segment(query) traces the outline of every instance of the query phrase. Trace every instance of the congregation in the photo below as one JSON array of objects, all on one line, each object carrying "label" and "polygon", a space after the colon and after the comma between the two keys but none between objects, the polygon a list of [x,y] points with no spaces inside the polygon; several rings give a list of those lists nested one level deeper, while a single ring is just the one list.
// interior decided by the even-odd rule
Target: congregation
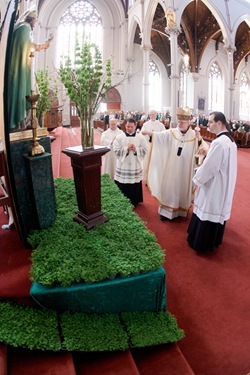
[{"label": "congregation", "polygon": [[[148,114],[146,114],[143,112],[135,111],[131,111],[123,112],[125,111],[109,112],[108,111],[99,113],[99,120],[105,122],[105,130],[109,129],[109,121],[112,119],[116,119],[117,127],[125,131],[125,124],[127,119],[131,118],[135,119],[136,123],[136,128],[140,131],[144,123],[150,120],[150,110]],[[238,147],[250,147],[250,121],[246,121],[226,119],[228,124],[230,132],[236,143]],[[191,112],[190,119],[190,125],[194,127],[197,126],[201,127],[201,134],[203,129],[205,130],[208,129],[208,123],[209,115],[202,113],[195,114]],[[169,129],[171,125],[171,119],[172,119],[169,109],[165,113],[163,112],[155,111],[156,115],[155,119],[162,123],[165,127],[165,129]]]},{"label": "congregation", "polygon": [[[144,122],[150,120],[150,111],[147,115],[145,112],[135,111],[131,111],[123,112],[125,111],[109,112],[106,111],[99,114],[99,119],[104,122],[108,125],[110,119],[114,118],[118,120],[118,124],[123,121],[130,118],[134,118],[136,122],[140,121]],[[236,132],[237,130],[249,132],[250,128],[250,121],[246,121],[227,119],[231,130]],[[208,121],[209,115],[202,113],[195,114],[191,112],[190,119],[191,124],[197,124],[203,126],[208,126]],[[171,123],[171,115],[169,109],[165,113],[163,112],[156,111],[156,119],[160,121],[166,125]]]},{"label": "congregation", "polygon": [[[150,111],[147,115],[145,112],[135,111],[128,111],[126,112],[122,111],[118,111],[114,113],[105,111],[106,112],[101,112],[99,115],[99,120],[104,121],[106,128],[107,129],[109,125],[109,121],[112,119],[116,119],[118,127],[119,127],[125,122],[129,119],[132,118],[136,121],[137,127],[141,128],[144,122],[150,120]],[[160,112],[155,111],[156,115],[156,120],[158,120],[162,122],[165,126],[167,129],[170,125],[171,121],[171,116],[169,111],[166,111],[166,113]]]}]

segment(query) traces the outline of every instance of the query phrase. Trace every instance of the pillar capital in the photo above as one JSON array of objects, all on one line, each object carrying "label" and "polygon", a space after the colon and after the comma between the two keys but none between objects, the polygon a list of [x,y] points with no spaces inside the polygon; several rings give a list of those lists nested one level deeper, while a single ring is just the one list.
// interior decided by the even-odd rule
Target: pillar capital
[{"label": "pillar capital", "polygon": [[131,55],[130,57],[127,57],[126,60],[127,61],[130,63],[130,62],[134,61],[134,59]]},{"label": "pillar capital", "polygon": [[194,82],[198,82],[200,77],[199,73],[195,72],[192,72],[192,77]]},{"label": "pillar capital", "polygon": [[179,36],[177,35],[179,35],[181,31],[179,27],[175,26],[167,26],[165,29],[166,34],[170,36],[173,35]]},{"label": "pillar capital", "polygon": [[231,57],[232,55],[236,49],[235,45],[231,44],[227,45],[224,45],[224,48],[228,56]]},{"label": "pillar capital", "polygon": [[172,75],[168,78],[173,79],[179,79],[179,76],[175,74]]},{"label": "pillar capital", "polygon": [[152,50],[152,46],[150,45],[145,44],[141,44],[141,48],[145,51],[151,51]]}]

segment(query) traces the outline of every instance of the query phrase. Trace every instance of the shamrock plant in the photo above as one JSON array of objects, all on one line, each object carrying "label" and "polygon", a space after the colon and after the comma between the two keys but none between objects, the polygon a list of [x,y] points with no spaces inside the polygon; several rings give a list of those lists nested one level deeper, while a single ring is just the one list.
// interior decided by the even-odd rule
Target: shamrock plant
[{"label": "shamrock plant", "polygon": [[52,107],[53,103],[57,97],[58,89],[56,84],[49,75],[48,68],[48,67],[44,70],[39,70],[36,74],[36,78],[39,94],[39,99],[37,105],[36,113],[38,120],[40,126],[43,126],[43,119],[45,114],[50,111],[51,107]]},{"label": "shamrock plant", "polygon": [[101,101],[105,96],[108,90],[111,86],[111,62],[108,58],[104,67],[102,57],[98,46],[85,40],[81,48],[77,40],[75,48],[75,60],[73,64],[69,56],[63,66],[62,62],[59,71],[60,80],[64,85],[67,91],[67,95],[74,104],[78,115],[80,119],[81,132],[82,138],[82,147],[93,147],[93,124],[92,122],[93,116],[97,111]]}]

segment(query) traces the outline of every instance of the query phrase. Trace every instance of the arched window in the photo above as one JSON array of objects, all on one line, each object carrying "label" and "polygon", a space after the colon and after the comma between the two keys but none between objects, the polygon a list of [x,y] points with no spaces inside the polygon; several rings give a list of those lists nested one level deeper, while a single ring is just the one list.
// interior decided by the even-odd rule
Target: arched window
[{"label": "arched window", "polygon": [[102,52],[102,42],[103,38],[102,29],[102,21],[100,16],[96,8],[91,4],[87,1],[83,0],[78,0],[68,7],[61,17],[58,30],[57,62],[57,66],[59,66],[61,62],[64,62],[66,57],[70,56],[71,60],[74,61],[75,44],[77,37],[80,45],[84,39],[88,39],[91,42],[95,43],[99,48]]},{"label": "arched window", "polygon": [[161,109],[161,92],[160,77],[160,73],[158,67],[154,61],[150,59],[149,64],[149,87],[150,85],[149,94],[149,109],[153,108],[160,111]]},{"label": "arched window", "polygon": [[184,107],[187,106],[187,85],[188,73],[186,64],[183,62],[181,66],[180,73],[180,78],[179,97],[179,105],[180,107]]},{"label": "arched window", "polygon": [[224,104],[223,99],[224,101],[223,92],[224,92],[223,87],[223,82],[221,70],[217,62],[214,62],[211,67],[210,69],[208,87],[209,89],[208,98],[209,96],[208,105],[209,112],[214,111],[219,111],[223,112],[224,110]]},{"label": "arched window", "polygon": [[244,71],[243,73],[240,80],[240,99],[239,112],[239,116],[241,120],[248,120],[250,117],[250,108],[249,104],[250,100],[250,83],[247,75]]}]

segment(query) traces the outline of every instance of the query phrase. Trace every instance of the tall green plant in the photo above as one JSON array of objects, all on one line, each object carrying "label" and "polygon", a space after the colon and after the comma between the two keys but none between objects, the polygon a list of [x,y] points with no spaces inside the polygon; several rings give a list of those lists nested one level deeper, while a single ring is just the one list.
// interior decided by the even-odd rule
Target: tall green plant
[{"label": "tall green plant", "polygon": [[48,71],[48,67],[44,70],[38,70],[36,74],[36,79],[40,96],[37,104],[36,115],[38,119],[40,126],[42,126],[42,120],[45,114],[45,113],[49,112],[57,95],[58,90],[56,85],[55,84],[52,91],[52,79],[49,75]]},{"label": "tall green plant", "polygon": [[82,139],[82,147],[93,147],[93,125],[92,120],[93,116],[97,111],[101,101],[104,97],[107,91],[111,86],[111,79],[112,75],[111,70],[111,62],[108,58],[104,67],[101,54],[98,46],[85,40],[81,48],[77,40],[75,48],[75,60],[73,65],[70,58],[67,58],[65,65],[61,64],[59,72],[59,76],[67,91],[67,94],[73,103],[75,104],[77,113],[80,119]]}]

